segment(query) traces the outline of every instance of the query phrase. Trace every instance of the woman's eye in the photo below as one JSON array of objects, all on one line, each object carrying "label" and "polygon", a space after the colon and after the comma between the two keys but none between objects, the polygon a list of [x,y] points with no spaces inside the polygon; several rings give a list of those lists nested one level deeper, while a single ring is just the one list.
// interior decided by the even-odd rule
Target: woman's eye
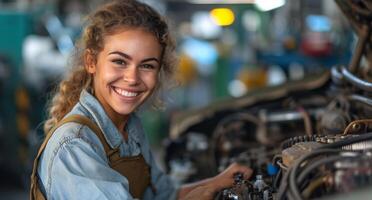
[{"label": "woman's eye", "polygon": [[112,61],[114,64],[120,65],[124,65],[127,63],[123,60],[119,59],[116,59]]},{"label": "woman's eye", "polygon": [[147,69],[155,69],[155,66],[151,64],[144,64],[143,63],[142,68]]}]

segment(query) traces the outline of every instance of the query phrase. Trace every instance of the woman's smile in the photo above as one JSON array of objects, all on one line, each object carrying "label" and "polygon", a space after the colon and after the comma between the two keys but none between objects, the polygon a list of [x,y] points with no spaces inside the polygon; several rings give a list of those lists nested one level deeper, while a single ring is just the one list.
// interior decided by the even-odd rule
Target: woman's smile
[{"label": "woman's smile", "polygon": [[135,97],[139,95],[139,93],[138,92],[134,92],[128,91],[127,90],[116,87],[113,87],[114,91],[118,94],[124,97]]}]

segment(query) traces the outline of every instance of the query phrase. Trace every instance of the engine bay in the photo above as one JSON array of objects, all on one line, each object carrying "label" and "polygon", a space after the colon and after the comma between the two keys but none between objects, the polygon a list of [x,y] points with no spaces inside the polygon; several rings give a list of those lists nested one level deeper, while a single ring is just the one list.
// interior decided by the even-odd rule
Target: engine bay
[{"label": "engine bay", "polygon": [[212,176],[220,172],[233,162],[237,162],[253,168],[254,174],[250,180],[244,180],[242,174],[236,174],[234,186],[221,191],[216,195],[215,200],[232,200],[307,199],[330,197],[339,194],[349,193],[372,185],[372,47],[371,23],[372,15],[372,3],[366,0],[336,0],[338,5],[354,28],[358,41],[349,66],[335,66],[316,75],[297,81],[292,81],[283,85],[251,91],[245,96],[217,103],[201,109],[181,113],[171,122],[170,137],[167,141],[165,161],[168,172],[179,182],[186,183]]}]

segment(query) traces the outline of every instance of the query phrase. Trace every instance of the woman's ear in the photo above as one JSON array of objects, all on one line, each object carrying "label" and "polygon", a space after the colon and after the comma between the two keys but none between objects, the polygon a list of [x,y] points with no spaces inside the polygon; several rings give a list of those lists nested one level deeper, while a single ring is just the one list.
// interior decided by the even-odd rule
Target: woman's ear
[{"label": "woman's ear", "polygon": [[85,51],[84,56],[85,69],[86,69],[88,73],[93,74],[96,72],[96,59],[92,51],[88,49],[88,50]]}]

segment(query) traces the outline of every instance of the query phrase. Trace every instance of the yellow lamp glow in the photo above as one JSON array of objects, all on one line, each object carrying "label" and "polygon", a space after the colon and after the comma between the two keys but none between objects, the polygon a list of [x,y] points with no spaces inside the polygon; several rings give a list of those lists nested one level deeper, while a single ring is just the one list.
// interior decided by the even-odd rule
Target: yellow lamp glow
[{"label": "yellow lamp glow", "polygon": [[232,10],[227,8],[215,8],[217,9],[213,9],[210,11],[210,15],[213,20],[217,25],[222,26],[228,26],[232,24],[234,22],[235,18],[234,14]]}]

